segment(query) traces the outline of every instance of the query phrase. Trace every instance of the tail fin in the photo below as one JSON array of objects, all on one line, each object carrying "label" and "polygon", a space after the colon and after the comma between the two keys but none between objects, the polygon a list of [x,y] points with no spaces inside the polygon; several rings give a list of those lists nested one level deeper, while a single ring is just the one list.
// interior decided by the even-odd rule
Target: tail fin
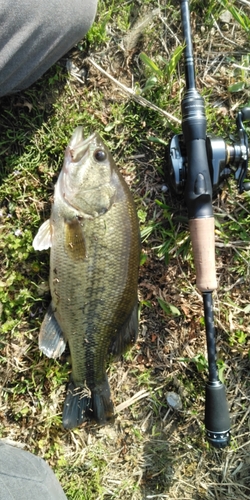
[{"label": "tail fin", "polygon": [[88,419],[87,413],[91,405],[91,399],[87,393],[86,395],[86,389],[82,387],[76,387],[73,381],[70,381],[68,385],[66,397],[64,404],[63,415],[63,425],[65,429],[71,429],[77,427],[85,421]]},{"label": "tail fin", "polygon": [[105,424],[113,418],[114,412],[113,404],[111,398],[108,380],[106,375],[104,382],[91,390],[91,397],[86,393],[86,389],[82,387],[75,387],[73,380],[69,383],[63,411],[63,425],[65,429],[71,429],[77,427],[87,420],[92,419],[101,424]]},{"label": "tail fin", "polygon": [[113,403],[111,399],[111,395],[110,390],[108,379],[105,373],[105,378],[101,384],[91,390],[91,418],[97,422],[101,424],[105,424],[109,421],[111,421],[114,416],[114,410]]}]

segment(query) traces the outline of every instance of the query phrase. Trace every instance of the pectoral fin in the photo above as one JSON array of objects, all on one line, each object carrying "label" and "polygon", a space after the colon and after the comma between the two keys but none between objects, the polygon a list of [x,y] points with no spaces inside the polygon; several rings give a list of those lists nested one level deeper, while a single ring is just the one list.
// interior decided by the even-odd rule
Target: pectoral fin
[{"label": "pectoral fin", "polygon": [[33,241],[33,248],[40,251],[43,250],[50,248],[52,246],[51,229],[50,219],[48,219],[41,225]]},{"label": "pectoral fin", "polygon": [[51,303],[42,323],[40,330],[39,339],[39,348],[47,357],[52,358],[56,358],[60,356],[64,352],[66,345],[63,335],[62,331],[55,317],[53,311]]}]

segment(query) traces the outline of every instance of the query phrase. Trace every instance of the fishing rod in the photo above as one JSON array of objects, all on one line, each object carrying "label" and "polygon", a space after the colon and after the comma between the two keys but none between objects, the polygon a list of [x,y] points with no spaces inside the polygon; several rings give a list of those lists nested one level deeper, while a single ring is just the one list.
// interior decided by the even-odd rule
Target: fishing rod
[{"label": "fishing rod", "polygon": [[207,126],[204,100],[196,88],[189,4],[189,0],[180,0],[182,29],[185,46],[184,53],[185,75],[186,86],[181,104],[182,116],[182,134],[175,135],[171,140],[168,149],[168,157],[166,173],[168,182],[173,191],[179,195],[183,193],[187,207],[191,240],[193,251],[196,274],[196,285],[202,294],[203,300],[208,360],[208,380],[206,384],[205,417],[206,438],[210,444],[217,448],[224,448],[230,443],[230,418],[225,387],[219,379],[216,361],[216,332],[214,324],[213,301],[212,294],[217,287],[215,257],[215,242],[214,221],[212,201],[214,195],[224,180],[232,174],[237,182],[240,193],[250,189],[250,182],[244,182],[247,173],[249,152],[247,135],[242,122],[250,119],[250,108],[246,107],[239,111],[236,121],[239,138],[239,142],[229,145],[221,138],[207,136],[206,130]]}]

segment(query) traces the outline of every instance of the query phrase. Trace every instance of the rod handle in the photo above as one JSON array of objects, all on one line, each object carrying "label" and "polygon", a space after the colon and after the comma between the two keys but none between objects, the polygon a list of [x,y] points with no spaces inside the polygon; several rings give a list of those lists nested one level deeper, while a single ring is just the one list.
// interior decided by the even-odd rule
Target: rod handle
[{"label": "rod handle", "polygon": [[196,285],[201,292],[206,292],[215,290],[217,288],[215,258],[215,244],[214,221],[214,217],[209,217],[205,218],[189,219],[189,226],[193,251],[196,274]]},{"label": "rod handle", "polygon": [[219,380],[214,382],[208,382],[206,386],[206,394],[205,417],[206,437],[213,447],[218,448],[224,448],[230,443],[230,419],[226,395],[225,386]]}]

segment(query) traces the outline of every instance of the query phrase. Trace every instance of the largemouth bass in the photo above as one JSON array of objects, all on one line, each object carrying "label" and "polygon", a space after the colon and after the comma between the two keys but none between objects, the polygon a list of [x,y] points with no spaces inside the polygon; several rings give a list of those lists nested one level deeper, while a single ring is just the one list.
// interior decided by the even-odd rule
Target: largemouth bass
[{"label": "largemouth bass", "polygon": [[68,341],[72,363],[72,372],[67,391],[63,413],[63,427],[74,428],[91,416],[98,422],[105,423],[112,417],[114,412],[106,370],[106,361],[108,353],[121,354],[127,346],[136,340],[138,327],[137,300],[137,289],[140,247],[139,226],[134,202],[128,186],[115,164],[110,153],[97,132],[84,140],[82,127],[77,127],[65,152],[64,163],[54,190],[54,198],[50,219],[42,224],[33,242],[34,250],[50,249],[50,288],[52,300],[41,326],[39,337],[39,346],[43,353],[49,357],[55,358],[61,355]]}]

